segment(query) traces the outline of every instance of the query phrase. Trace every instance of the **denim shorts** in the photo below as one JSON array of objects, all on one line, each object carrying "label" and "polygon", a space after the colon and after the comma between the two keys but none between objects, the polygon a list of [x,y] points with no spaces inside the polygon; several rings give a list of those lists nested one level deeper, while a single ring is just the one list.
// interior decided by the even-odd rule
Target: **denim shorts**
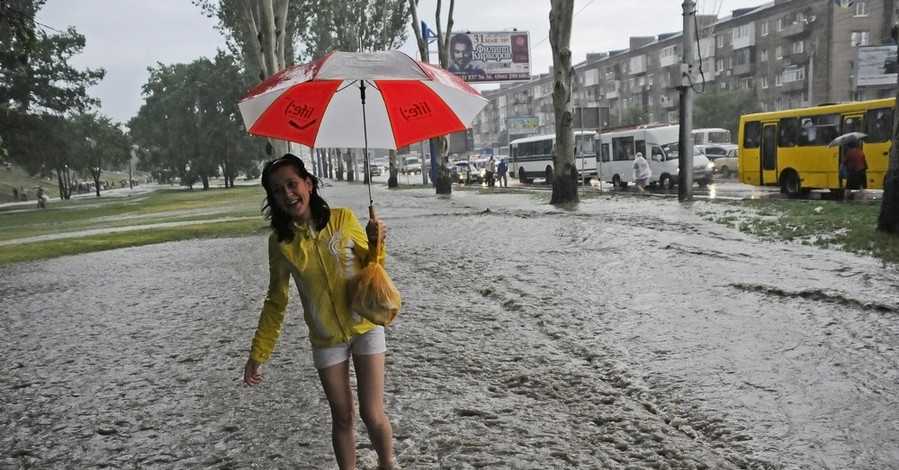
[{"label": "denim shorts", "polygon": [[384,353],[386,352],[386,344],[385,331],[383,326],[378,326],[361,335],[355,336],[348,341],[333,347],[325,348],[312,347],[313,357],[313,364],[316,369],[323,369],[348,360],[351,355],[370,355]]}]

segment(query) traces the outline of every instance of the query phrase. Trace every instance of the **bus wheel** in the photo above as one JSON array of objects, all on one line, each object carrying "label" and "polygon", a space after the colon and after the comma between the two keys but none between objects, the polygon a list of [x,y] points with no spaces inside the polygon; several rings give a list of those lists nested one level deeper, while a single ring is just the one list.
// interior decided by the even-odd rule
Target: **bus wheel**
[{"label": "bus wheel", "polygon": [[547,166],[545,170],[545,179],[547,184],[552,184],[553,178],[553,172],[552,167],[548,166]]},{"label": "bus wheel", "polygon": [[801,184],[797,173],[791,171],[791,172],[783,174],[781,178],[781,192],[793,198],[800,197],[802,194]]},{"label": "bus wheel", "polygon": [[720,170],[724,178],[729,178],[731,174],[729,169],[727,166],[723,166]]},{"label": "bus wheel", "polygon": [[527,177],[526,179],[525,171],[523,168],[519,168],[518,177],[520,183],[529,183],[531,182]]},{"label": "bus wheel", "polygon": [[674,186],[674,182],[670,175],[666,173],[662,175],[659,179],[659,184],[660,188],[665,189],[672,189]]},{"label": "bus wheel", "polygon": [[619,175],[615,174],[612,178],[612,184],[614,188],[622,187],[621,186],[621,179]]}]

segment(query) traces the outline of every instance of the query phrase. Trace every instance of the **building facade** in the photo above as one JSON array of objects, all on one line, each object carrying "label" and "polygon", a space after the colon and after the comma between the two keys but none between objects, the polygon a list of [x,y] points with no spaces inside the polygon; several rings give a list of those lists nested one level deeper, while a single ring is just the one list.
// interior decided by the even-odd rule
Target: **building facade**
[{"label": "building facade", "polygon": [[[756,96],[763,110],[789,109],[831,102],[874,99],[896,95],[896,80],[859,81],[859,51],[873,45],[892,45],[892,58],[896,58],[895,45],[890,33],[893,23],[894,0],[854,1],[847,9],[834,1],[812,0],[776,0],[756,7],[736,10],[728,17],[698,16],[692,83],[696,92],[745,90]],[[624,122],[629,115],[643,116],[649,122],[678,122],[681,88],[683,80],[683,35],[678,32],[651,37],[631,37],[628,49],[588,54],[585,61],[575,65],[576,76],[572,91],[573,107],[587,110],[598,115],[599,127],[613,127]],[[490,102],[473,123],[473,140],[476,145],[502,146],[520,136],[555,133],[552,94],[553,83],[551,70],[528,81],[502,85],[497,89],[483,92]],[[524,128],[516,124],[523,119],[537,124]],[[590,120],[584,119],[584,127],[593,127]]]}]

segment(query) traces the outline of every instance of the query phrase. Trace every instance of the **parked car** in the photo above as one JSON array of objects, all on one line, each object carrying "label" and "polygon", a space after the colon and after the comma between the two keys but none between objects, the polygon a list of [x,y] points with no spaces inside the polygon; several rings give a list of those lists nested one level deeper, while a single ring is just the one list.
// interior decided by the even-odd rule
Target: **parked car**
[{"label": "parked car", "polygon": [[421,174],[422,170],[422,161],[420,157],[414,156],[403,158],[402,163],[401,170],[403,174]]},{"label": "parked car", "polygon": [[713,161],[718,158],[723,157],[731,150],[736,149],[738,146],[735,144],[707,144],[703,145],[697,145],[710,161]]},{"label": "parked car", "polygon": [[714,171],[720,174],[726,178],[736,174],[738,171],[738,151],[735,145],[735,148],[729,149],[725,156],[717,158],[712,161]]},{"label": "parked car", "polygon": [[482,182],[480,170],[473,162],[465,161],[459,161],[454,164],[451,170],[451,177],[454,182],[458,182],[460,184],[470,184],[475,183],[479,184]]}]

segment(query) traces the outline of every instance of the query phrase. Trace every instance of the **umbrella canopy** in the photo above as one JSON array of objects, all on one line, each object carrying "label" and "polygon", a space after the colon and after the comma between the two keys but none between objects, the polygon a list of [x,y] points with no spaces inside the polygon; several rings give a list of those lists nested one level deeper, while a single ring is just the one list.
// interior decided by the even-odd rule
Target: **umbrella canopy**
[{"label": "umbrella canopy", "polygon": [[291,141],[318,148],[334,147],[395,149],[430,138],[467,129],[474,118],[488,102],[479,92],[450,72],[430,64],[418,61],[399,51],[384,51],[363,53],[333,52],[311,63],[289,67],[268,78],[248,93],[238,104],[247,130],[251,134]]},{"label": "umbrella canopy", "polygon": [[827,147],[833,147],[845,145],[850,143],[859,141],[865,138],[867,138],[867,134],[859,132],[851,132],[839,136],[832,141]]}]

